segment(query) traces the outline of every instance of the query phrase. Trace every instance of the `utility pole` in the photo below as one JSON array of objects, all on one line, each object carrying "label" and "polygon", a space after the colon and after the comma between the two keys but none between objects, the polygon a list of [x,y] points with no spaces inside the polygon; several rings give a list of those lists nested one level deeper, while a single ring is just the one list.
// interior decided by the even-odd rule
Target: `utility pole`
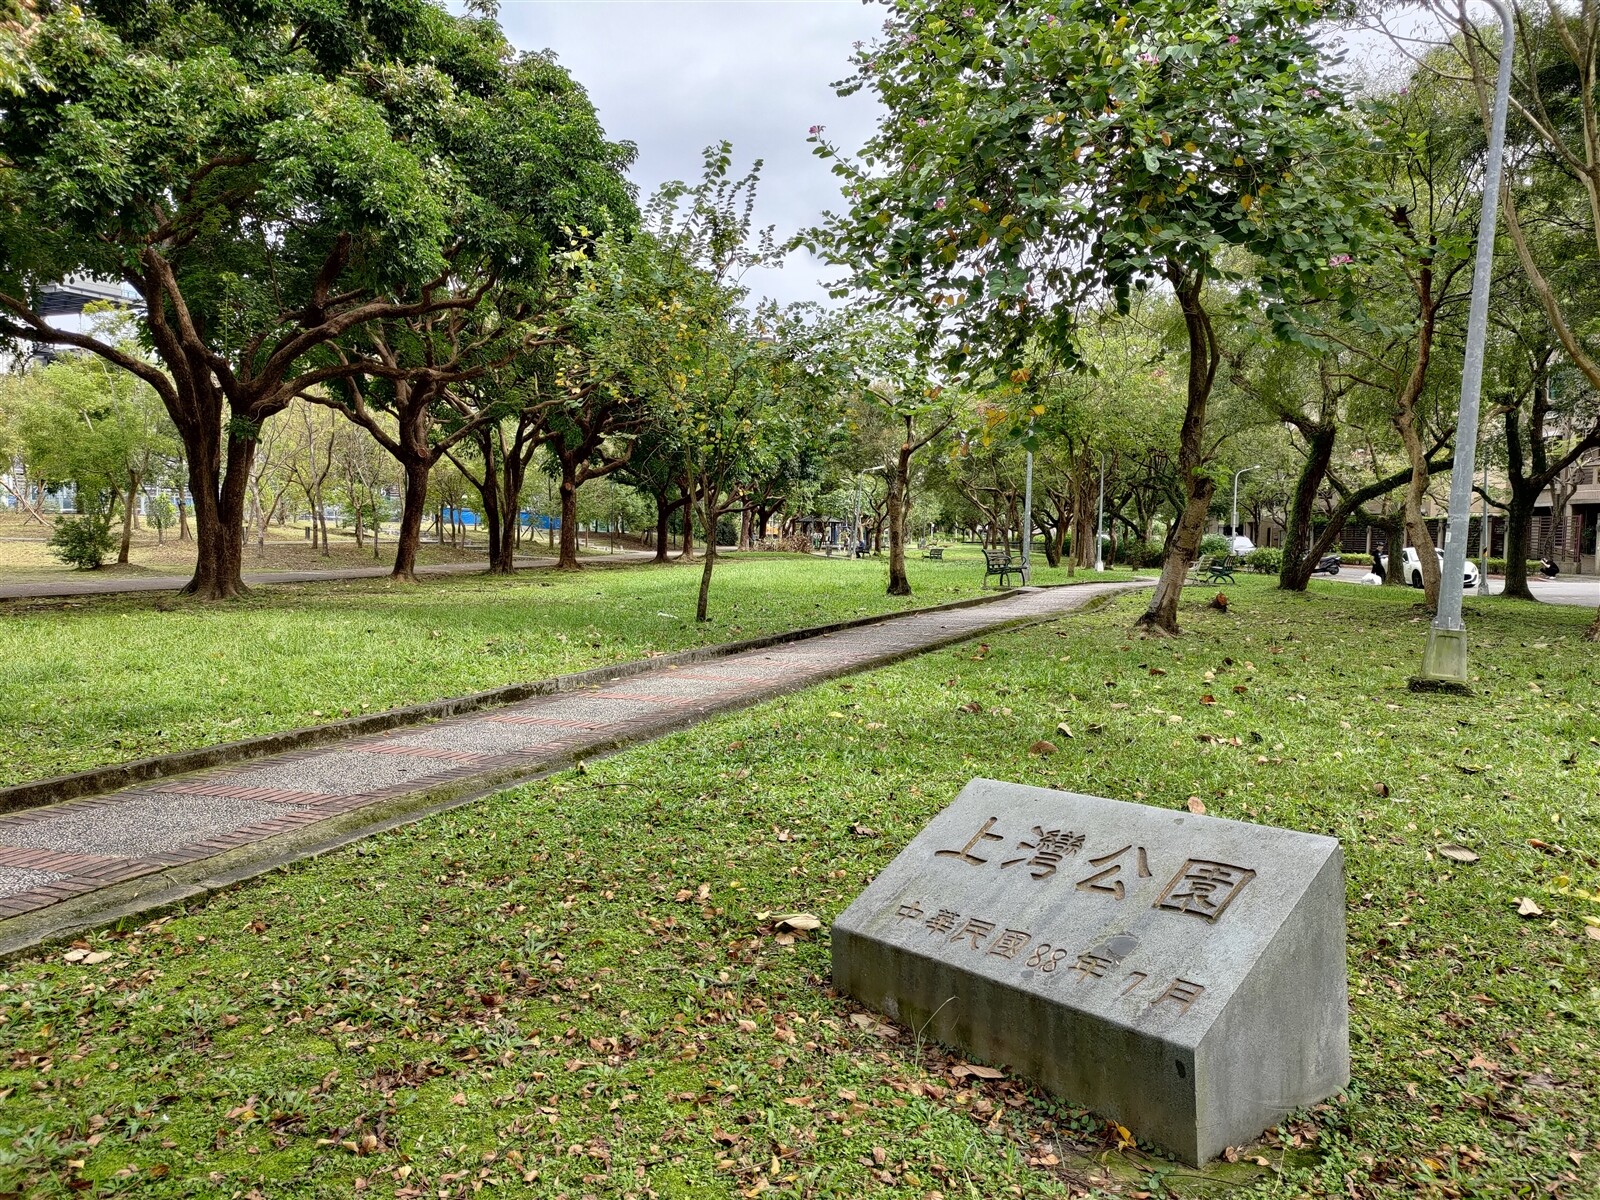
[{"label": "utility pole", "polygon": [[1105,481],[1105,454],[1103,450],[1099,454],[1099,487],[1097,511],[1095,572],[1105,572],[1104,556],[1104,503]]},{"label": "utility pole", "polygon": [[[1025,486],[1021,557],[1022,578],[1025,585],[1031,584],[1031,546],[1033,535],[1032,501],[1033,481],[1033,452],[1029,448],[1026,453]],[[1030,424],[1030,439],[1032,435],[1032,428]]]},{"label": "utility pole", "polygon": [[1482,371],[1488,327],[1488,309],[1500,191],[1506,118],[1514,57],[1514,26],[1511,9],[1505,0],[1486,0],[1499,16],[1502,27],[1502,42],[1488,141],[1458,415],[1441,586],[1437,613],[1428,632],[1421,669],[1410,682],[1414,690],[1467,691],[1467,639],[1462,617],[1467,530],[1474,473]]}]

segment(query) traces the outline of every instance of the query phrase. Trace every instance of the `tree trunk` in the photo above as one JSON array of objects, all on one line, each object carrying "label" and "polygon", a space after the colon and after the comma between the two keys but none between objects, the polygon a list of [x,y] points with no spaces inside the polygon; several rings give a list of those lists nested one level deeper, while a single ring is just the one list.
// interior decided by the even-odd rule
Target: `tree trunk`
[{"label": "tree trunk", "polygon": [[1595,642],[1600,642],[1600,611],[1597,611],[1596,617],[1587,630],[1585,634],[1585,640]]},{"label": "tree trunk", "polygon": [[684,562],[691,562],[695,559],[693,529],[693,491],[685,491],[684,520],[682,534],[680,560]]},{"label": "tree trunk", "polygon": [[1530,601],[1535,599],[1530,589],[1526,566],[1531,538],[1532,509],[1539,493],[1526,481],[1513,474],[1510,480],[1511,494],[1507,510],[1505,541],[1506,570],[1503,596]]},{"label": "tree trunk", "polygon": [[416,582],[416,560],[421,538],[423,517],[427,506],[427,492],[431,461],[412,457],[403,461],[405,480],[403,504],[396,546],[396,557],[390,578],[406,582]]},{"label": "tree trunk", "polygon": [[229,437],[226,454],[226,476],[219,480],[219,456],[202,445],[189,448],[189,483],[194,502],[197,557],[194,575],[180,593],[204,600],[232,599],[248,593],[242,579],[242,554],[246,483],[255,448],[255,441]]},{"label": "tree trunk", "polygon": [[718,513],[707,512],[707,528],[712,531],[707,538],[702,571],[697,600],[696,622],[704,622],[708,620],[708,604],[709,590],[716,559],[717,539],[715,535]]},{"label": "tree trunk", "polygon": [[188,518],[188,511],[187,494],[185,486],[180,482],[177,492],[177,506],[179,535],[178,539],[180,543],[193,540]]},{"label": "tree trunk", "polygon": [[117,561],[119,565],[127,565],[129,561],[133,523],[134,504],[140,487],[140,479],[137,473],[130,471],[128,475],[128,486],[124,504],[123,523],[119,553]]},{"label": "tree trunk", "polygon": [[1337,426],[1323,425],[1303,429],[1307,442],[1306,456],[1293,491],[1285,531],[1278,587],[1283,590],[1305,592],[1318,561],[1311,532],[1315,501],[1329,468],[1337,436]]},{"label": "tree trunk", "polygon": [[663,495],[655,495],[655,499],[657,510],[654,554],[653,561],[657,563],[664,563],[668,560],[667,545],[669,537],[669,524],[670,514],[677,505],[667,503]]},{"label": "tree trunk", "polygon": [[913,595],[906,571],[905,553],[907,504],[907,493],[909,485],[909,466],[913,450],[911,418],[906,418],[906,436],[898,450],[894,464],[888,473],[886,507],[889,547],[889,574],[886,594],[893,596],[909,596]]},{"label": "tree trunk", "polygon": [[562,474],[560,485],[561,517],[560,542],[558,570],[578,570],[581,565],[578,558],[577,470],[578,462],[565,459],[561,460]]},{"label": "tree trunk", "polygon": [[1199,550],[1216,482],[1203,470],[1206,412],[1218,361],[1213,329],[1201,301],[1203,277],[1175,288],[1185,320],[1189,354],[1186,411],[1180,435],[1178,470],[1186,485],[1187,497],[1169,546],[1161,574],[1149,606],[1136,624],[1144,630],[1170,636],[1179,635],[1177,612],[1185,577]]}]

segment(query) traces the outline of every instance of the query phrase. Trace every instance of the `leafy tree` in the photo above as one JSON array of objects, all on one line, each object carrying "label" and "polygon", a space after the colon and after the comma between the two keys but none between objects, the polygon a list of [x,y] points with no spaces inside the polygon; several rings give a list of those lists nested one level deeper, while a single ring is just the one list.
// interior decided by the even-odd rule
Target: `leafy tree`
[{"label": "leafy tree", "polygon": [[[478,4],[462,18],[419,0],[263,0],[250,4],[195,0],[181,4],[49,5],[32,35],[28,60],[36,74],[0,98],[0,336],[86,349],[141,377],[159,394],[183,439],[198,532],[198,559],[189,592],[209,599],[239,595],[242,532],[251,459],[261,425],[311,388],[372,369],[331,352],[377,324],[470,309],[499,281],[541,278],[558,231],[599,208],[626,210],[626,186],[619,174],[632,149],[607,143],[583,92],[547,56],[517,54]],[[147,337],[164,369],[93,336],[54,328],[36,306],[40,284],[80,274],[124,281],[144,302]]]},{"label": "leafy tree", "polygon": [[78,569],[99,570],[114,544],[108,517],[103,513],[88,513],[77,517],[64,517],[59,520],[47,544],[51,551],[64,562]]},{"label": "leafy tree", "polygon": [[1313,0],[1195,6],[1175,0],[1003,4],[993,0],[898,0],[890,6],[882,38],[860,52],[844,92],[873,89],[887,112],[858,163],[845,161],[817,134],[818,153],[835,160],[850,206],[819,238],[832,257],[852,269],[851,284],[916,317],[926,339],[944,348],[952,365],[984,360],[1012,368],[1037,338],[1070,362],[1077,305],[1109,291],[1124,306],[1135,289],[1169,287],[1183,315],[1189,351],[1187,399],[1177,458],[1186,498],[1161,581],[1140,624],[1174,634],[1182,582],[1206,522],[1215,482],[1204,468],[1206,410],[1220,359],[1206,289],[1235,275],[1226,247],[1249,253],[1264,308],[1285,332],[1293,329],[1291,302],[1310,298],[1352,307],[1356,298],[1340,268],[1357,249],[1371,217],[1356,179],[1365,143],[1310,33],[1324,8]]}]

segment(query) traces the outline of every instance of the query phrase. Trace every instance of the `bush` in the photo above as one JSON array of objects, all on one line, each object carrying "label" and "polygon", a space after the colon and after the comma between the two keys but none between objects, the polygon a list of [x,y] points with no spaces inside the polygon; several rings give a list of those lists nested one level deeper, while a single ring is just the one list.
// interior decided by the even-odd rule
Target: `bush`
[{"label": "bush", "polygon": [[1163,549],[1160,544],[1141,541],[1130,541],[1117,544],[1114,548],[1114,557],[1110,560],[1118,564],[1136,568],[1147,568],[1159,566],[1163,556]]},{"label": "bush", "polygon": [[78,569],[99,569],[115,544],[111,531],[109,516],[82,516],[75,519],[61,518],[47,544],[55,556]]},{"label": "bush", "polygon": [[1276,574],[1281,570],[1284,558],[1282,549],[1274,547],[1259,547],[1245,556],[1245,564],[1253,570],[1264,573]]},{"label": "bush", "polygon": [[[1507,566],[1507,560],[1502,557],[1498,558],[1492,557],[1488,559],[1488,569],[1491,574],[1504,574]],[[1539,560],[1528,560],[1526,566],[1527,573],[1531,575],[1537,574],[1542,564]],[[1478,561],[1475,557],[1470,560],[1475,563]]]},{"label": "bush", "polygon": [[177,513],[173,501],[164,494],[157,494],[149,500],[146,510],[146,518],[149,524],[159,532],[163,532],[174,527],[177,523]]},{"label": "bush", "polygon": [[1343,563],[1354,566],[1371,566],[1373,562],[1373,556],[1365,553],[1346,553],[1340,552]]},{"label": "bush", "polygon": [[1209,556],[1223,556],[1229,554],[1231,550],[1230,540],[1227,536],[1213,534],[1205,536],[1202,540],[1199,547],[1199,555],[1203,558]]}]

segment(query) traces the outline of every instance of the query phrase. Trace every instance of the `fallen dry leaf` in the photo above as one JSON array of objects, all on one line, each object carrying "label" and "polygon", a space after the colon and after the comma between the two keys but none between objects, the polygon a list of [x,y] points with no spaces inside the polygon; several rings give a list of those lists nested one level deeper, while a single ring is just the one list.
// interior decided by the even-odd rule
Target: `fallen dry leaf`
[{"label": "fallen dry leaf", "polygon": [[1530,898],[1522,897],[1517,899],[1518,908],[1517,909],[1518,915],[1527,918],[1542,916],[1544,911]]},{"label": "fallen dry leaf", "polygon": [[952,1069],[952,1075],[958,1078],[970,1077],[988,1080],[999,1080],[1005,1077],[1003,1072],[986,1066],[968,1063],[961,1063]]},{"label": "fallen dry leaf", "polygon": [[1032,744],[1029,748],[1029,753],[1038,756],[1049,756],[1056,753],[1057,747],[1050,741],[1041,739]]},{"label": "fallen dry leaf", "polygon": [[1439,847],[1439,852],[1442,857],[1461,863],[1470,863],[1479,861],[1480,856],[1471,850],[1456,844],[1447,844]]},{"label": "fallen dry leaf", "polygon": [[1206,812],[1206,807],[1203,801],[1197,796],[1191,795],[1187,800],[1187,807],[1190,812],[1196,815],[1204,815]]},{"label": "fallen dry leaf", "polygon": [[773,923],[775,928],[779,930],[798,931],[818,930],[823,926],[819,918],[812,914],[806,913],[794,913],[775,917]]}]

